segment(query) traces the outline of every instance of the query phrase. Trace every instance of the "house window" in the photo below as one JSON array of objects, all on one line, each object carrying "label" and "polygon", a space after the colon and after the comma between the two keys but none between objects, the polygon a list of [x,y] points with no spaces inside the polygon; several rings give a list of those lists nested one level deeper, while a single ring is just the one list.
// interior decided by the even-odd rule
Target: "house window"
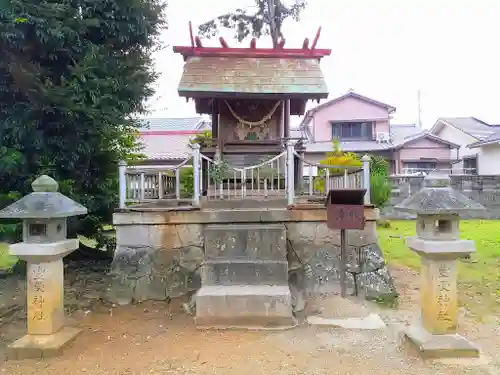
[{"label": "house window", "polygon": [[347,122],[337,123],[333,122],[332,125],[332,138],[344,139],[373,140],[373,122]]},{"label": "house window", "polygon": [[430,162],[405,162],[404,164],[403,173],[406,174],[427,173],[435,169],[436,169],[436,163]]},{"label": "house window", "polygon": [[473,157],[475,158],[468,158],[464,159],[463,164],[463,173],[466,174],[477,174],[477,158]]}]

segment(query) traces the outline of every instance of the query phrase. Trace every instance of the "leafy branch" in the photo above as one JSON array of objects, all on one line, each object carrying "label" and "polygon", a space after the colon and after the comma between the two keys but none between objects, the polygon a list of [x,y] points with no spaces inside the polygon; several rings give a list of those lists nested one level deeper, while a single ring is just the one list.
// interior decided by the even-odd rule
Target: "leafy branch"
[{"label": "leafy branch", "polygon": [[250,36],[257,38],[264,36],[271,35],[273,41],[273,45],[276,46],[279,38],[284,38],[282,31],[282,25],[287,18],[291,18],[296,21],[300,20],[300,15],[306,5],[306,0],[293,0],[292,4],[287,6],[283,4],[282,0],[276,0],[272,1],[266,0],[255,0],[255,9],[251,10],[239,9],[226,13],[206,22],[199,26],[199,33],[203,36],[209,38],[219,35],[221,28],[234,30],[234,37],[240,42]]}]

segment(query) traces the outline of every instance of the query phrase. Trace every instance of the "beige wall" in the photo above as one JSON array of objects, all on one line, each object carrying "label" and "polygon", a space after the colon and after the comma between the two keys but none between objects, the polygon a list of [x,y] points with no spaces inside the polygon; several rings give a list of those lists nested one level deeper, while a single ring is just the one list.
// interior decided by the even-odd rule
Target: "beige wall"
[{"label": "beige wall", "polygon": [[494,145],[489,145],[478,148],[477,160],[478,174],[481,175],[500,175],[500,145],[496,144],[492,144]]},{"label": "beige wall", "polygon": [[[439,131],[434,134],[446,140],[457,144],[461,146],[458,150],[458,159],[468,156],[474,156],[478,154],[478,149],[469,149],[467,145],[479,140],[453,127],[446,125]],[[464,166],[462,161],[452,166],[454,172],[461,172]],[[456,156],[457,150],[452,150],[454,158]]]}]

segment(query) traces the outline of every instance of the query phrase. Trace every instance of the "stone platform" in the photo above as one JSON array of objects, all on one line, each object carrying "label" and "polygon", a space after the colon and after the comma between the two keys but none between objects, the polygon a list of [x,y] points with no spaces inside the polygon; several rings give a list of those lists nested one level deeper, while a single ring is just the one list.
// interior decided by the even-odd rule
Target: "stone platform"
[{"label": "stone platform", "polygon": [[[340,233],[326,228],[326,211],[323,204],[301,204],[286,208],[203,209],[190,207],[154,207],[149,203],[147,207],[138,206],[117,211],[113,217],[117,245],[110,273],[111,278],[108,299],[115,303],[124,304],[148,300],[162,300],[183,296],[192,297],[202,286],[211,288],[200,291],[197,309],[198,323],[202,325],[202,316],[209,315],[206,301],[212,301],[215,306],[221,306],[223,290],[229,297],[230,306],[237,306],[245,292],[237,286],[242,286],[251,291],[253,286],[269,286],[266,291],[255,294],[265,308],[266,292],[276,296],[275,300],[287,301],[289,294],[282,288],[289,286],[292,292],[292,303],[296,304],[298,293],[313,294],[338,292],[340,273]],[[383,254],[377,244],[376,222],[379,211],[371,206],[365,206],[366,225],[364,230],[351,230],[347,232],[349,260],[354,263],[359,255],[367,265],[364,272],[356,277],[356,281],[348,274],[349,287],[348,292],[353,292],[355,281],[361,295],[375,297],[396,294],[392,279],[385,265]],[[256,303],[250,303],[249,311],[254,311],[255,316],[261,316],[255,309]],[[289,321],[290,314],[288,309],[284,317]],[[276,311],[285,311],[279,305]],[[272,290],[272,285],[280,287]]]}]

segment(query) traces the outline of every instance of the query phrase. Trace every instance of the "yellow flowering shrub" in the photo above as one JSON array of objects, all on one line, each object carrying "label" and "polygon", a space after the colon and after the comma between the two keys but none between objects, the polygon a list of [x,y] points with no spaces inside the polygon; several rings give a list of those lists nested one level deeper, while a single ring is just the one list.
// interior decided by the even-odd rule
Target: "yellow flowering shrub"
[{"label": "yellow flowering shrub", "polygon": [[[333,151],[325,154],[325,159],[321,160],[319,164],[323,165],[345,167],[357,167],[362,168],[363,164],[359,156],[352,152],[345,152],[341,150],[340,143],[338,140],[333,140]],[[314,187],[316,191],[324,192],[324,177],[326,173],[326,168],[320,168],[318,172],[318,176],[314,180]],[[336,168],[328,168],[330,176],[343,175],[345,168]]]}]

